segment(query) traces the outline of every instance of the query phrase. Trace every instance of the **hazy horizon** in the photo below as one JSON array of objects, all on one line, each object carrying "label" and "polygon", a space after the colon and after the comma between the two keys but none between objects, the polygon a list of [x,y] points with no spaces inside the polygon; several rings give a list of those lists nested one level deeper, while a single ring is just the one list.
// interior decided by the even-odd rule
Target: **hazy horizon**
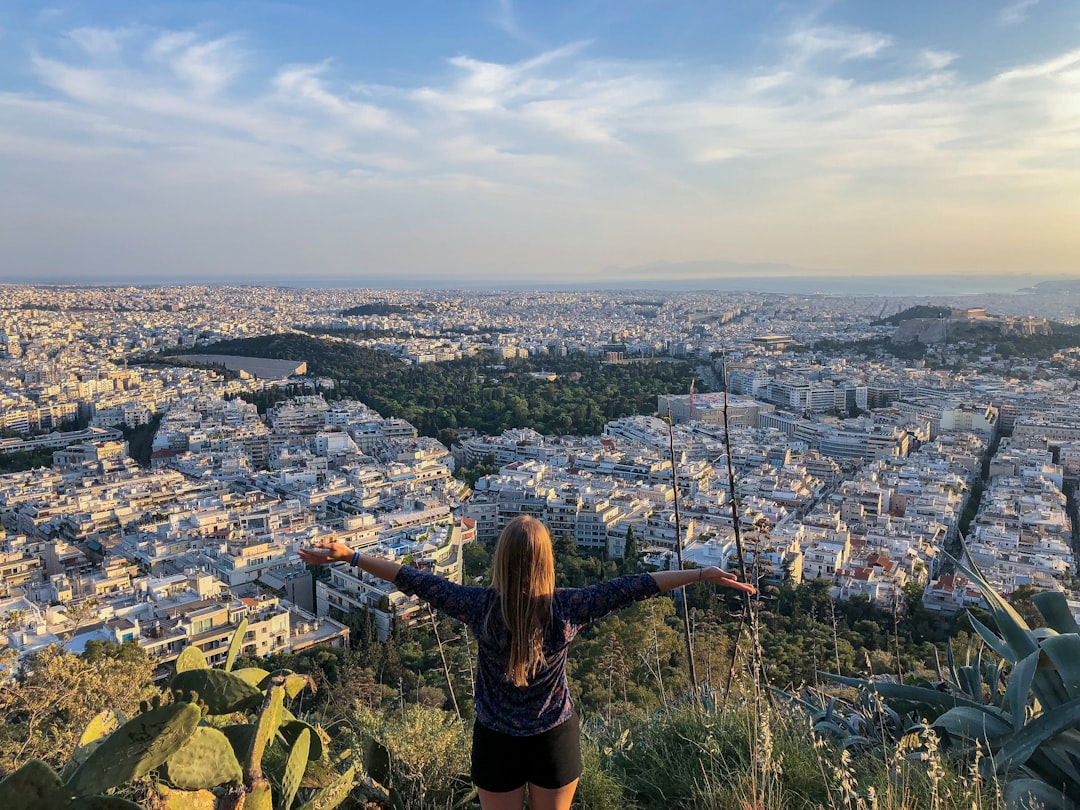
[{"label": "hazy horizon", "polygon": [[15,0],[0,8],[0,278],[18,283],[197,283],[213,280],[274,285],[488,287],[704,285],[832,286],[871,290],[905,275],[927,285],[1001,289],[1080,274],[1080,135],[1080,4],[1033,0],[879,3],[774,2],[586,4],[479,0],[457,4],[198,3],[85,0],[48,6]]}]

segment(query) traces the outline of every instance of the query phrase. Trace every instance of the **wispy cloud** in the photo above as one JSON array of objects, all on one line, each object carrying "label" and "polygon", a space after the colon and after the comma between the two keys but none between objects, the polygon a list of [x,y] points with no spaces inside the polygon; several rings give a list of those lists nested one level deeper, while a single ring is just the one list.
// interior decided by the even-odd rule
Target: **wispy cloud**
[{"label": "wispy cloud", "polygon": [[878,55],[892,44],[892,38],[876,32],[832,26],[814,26],[797,30],[789,34],[786,41],[790,49],[790,58],[797,63],[803,63],[821,56],[829,56],[843,61],[872,58]]},{"label": "wispy cloud", "polygon": [[1011,2],[1001,9],[998,15],[998,22],[1005,26],[1017,25],[1024,22],[1028,17],[1029,12],[1039,3],[1039,0],[1017,0]]},{"label": "wispy cloud", "polygon": [[934,71],[939,71],[949,66],[958,58],[958,54],[945,51],[927,49],[920,52],[919,59],[922,65],[929,70]]},{"label": "wispy cloud", "polygon": [[494,25],[515,39],[522,40],[526,38],[519,26],[513,4],[513,0],[494,0],[494,10],[491,19]]},{"label": "wispy cloud", "polygon": [[[0,156],[17,156],[19,167],[65,165],[64,176],[121,176],[132,196],[172,188],[229,189],[263,205],[264,196],[365,200],[375,218],[411,193],[448,202],[437,219],[447,221],[488,205],[555,219],[559,210],[589,210],[609,219],[612,232],[627,232],[626,219],[638,223],[627,244],[636,245],[662,208],[670,229],[698,227],[711,235],[718,219],[731,220],[731,239],[763,226],[800,228],[799,211],[829,212],[841,223],[880,213],[882,223],[921,202],[971,211],[1052,185],[1080,187],[1074,133],[1080,126],[1080,50],[1010,66],[989,79],[972,80],[951,69],[957,53],[909,46],[879,31],[814,24],[781,34],[777,56],[745,67],[601,58],[590,41],[574,42],[514,62],[461,54],[446,59],[444,71],[416,83],[374,84],[333,58],[306,64],[277,64],[247,36],[208,37],[193,31],[81,28],[29,57],[38,85],[28,92],[0,94]],[[568,233],[583,226],[559,220]]]}]

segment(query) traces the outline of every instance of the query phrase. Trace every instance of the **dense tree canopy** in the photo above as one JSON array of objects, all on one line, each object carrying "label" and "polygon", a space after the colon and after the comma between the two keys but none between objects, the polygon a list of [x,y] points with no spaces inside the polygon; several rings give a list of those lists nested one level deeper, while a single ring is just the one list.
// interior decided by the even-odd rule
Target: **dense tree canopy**
[{"label": "dense tree canopy", "polygon": [[[683,361],[656,360],[613,364],[580,354],[499,360],[488,354],[445,363],[410,366],[390,354],[341,341],[323,340],[296,333],[223,342],[201,349],[204,353],[231,354],[307,361],[310,374],[334,379],[336,387],[328,396],[361,400],[385,416],[403,418],[414,424],[423,435],[439,437],[441,432],[467,427],[495,435],[509,428],[529,427],[546,434],[598,435],[610,419],[655,412],[657,394],[688,391],[693,368]],[[532,376],[537,372],[557,373],[555,381]]]}]

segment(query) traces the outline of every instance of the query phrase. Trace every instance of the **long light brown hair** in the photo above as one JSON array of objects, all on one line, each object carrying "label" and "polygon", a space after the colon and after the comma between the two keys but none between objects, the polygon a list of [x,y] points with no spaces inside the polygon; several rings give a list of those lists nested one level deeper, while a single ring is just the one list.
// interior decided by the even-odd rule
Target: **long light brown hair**
[{"label": "long light brown hair", "polygon": [[508,680],[523,687],[544,663],[543,638],[551,617],[551,604],[555,583],[554,564],[551,539],[547,529],[541,521],[523,514],[512,520],[501,533],[494,553],[492,586],[499,594],[503,621],[510,634],[511,648],[507,671]]}]

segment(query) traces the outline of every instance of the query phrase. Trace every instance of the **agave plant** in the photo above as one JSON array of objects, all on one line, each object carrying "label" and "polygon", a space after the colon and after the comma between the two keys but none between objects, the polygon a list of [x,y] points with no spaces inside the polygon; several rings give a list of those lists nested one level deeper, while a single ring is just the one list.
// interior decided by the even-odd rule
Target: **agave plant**
[{"label": "agave plant", "polygon": [[969,614],[971,625],[985,644],[1000,660],[984,662],[981,646],[972,657],[970,649],[965,665],[957,667],[949,650],[949,677],[936,684],[897,684],[825,674],[831,680],[876,694],[901,712],[914,711],[928,719],[952,749],[974,755],[978,750],[981,777],[1000,781],[1008,807],[1020,810],[1076,810],[1080,802],[1080,630],[1062,592],[1046,591],[1032,597],[1047,626],[1033,629],[997,591],[965,552],[966,563],[955,560],[956,568],[980,589],[997,629],[997,633]]},{"label": "agave plant", "polygon": [[85,730],[70,763],[58,773],[42,761],[30,760],[0,783],[0,807],[26,810],[138,810],[142,806],[112,792],[141,779],[150,782],[147,806],[169,810],[332,810],[347,797],[356,780],[353,768],[336,774],[337,765],[349,754],[332,761],[323,732],[292,715],[284,703],[312,685],[310,679],[284,670],[272,673],[255,667],[232,671],[246,628],[246,621],[235,631],[223,670],[210,668],[201,650],[189,646],[180,655],[170,687],[172,702],[143,703],[141,713],[126,721],[110,710],[97,715]]}]

